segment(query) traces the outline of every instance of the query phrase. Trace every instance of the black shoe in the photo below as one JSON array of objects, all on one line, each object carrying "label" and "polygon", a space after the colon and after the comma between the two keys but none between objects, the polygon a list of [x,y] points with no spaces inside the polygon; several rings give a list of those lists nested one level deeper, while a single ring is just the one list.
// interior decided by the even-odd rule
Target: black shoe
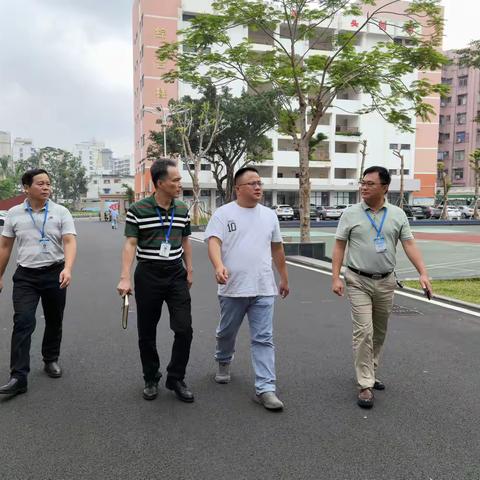
[{"label": "black shoe", "polygon": [[168,378],[165,385],[167,389],[174,391],[177,397],[182,401],[190,403],[194,401],[194,396],[192,392],[188,388],[183,380]]},{"label": "black shoe", "polygon": [[17,378],[12,377],[8,383],[0,388],[0,394],[13,395],[24,393],[27,391],[27,384],[25,380],[21,380]]},{"label": "black shoe", "polygon": [[357,398],[357,404],[362,408],[369,409],[373,407],[374,403],[374,396],[373,392],[371,388],[366,388],[368,389],[362,389],[359,394]]},{"label": "black shoe", "polygon": [[158,393],[158,381],[147,381],[143,390],[143,398],[146,400],[153,400],[157,397]]},{"label": "black shoe", "polygon": [[58,378],[62,376],[62,370],[60,366],[59,366],[57,362],[46,362],[44,368],[44,370],[50,378]]},{"label": "black shoe", "polygon": [[373,388],[373,389],[378,390],[385,390],[385,384],[381,381],[376,379]]}]

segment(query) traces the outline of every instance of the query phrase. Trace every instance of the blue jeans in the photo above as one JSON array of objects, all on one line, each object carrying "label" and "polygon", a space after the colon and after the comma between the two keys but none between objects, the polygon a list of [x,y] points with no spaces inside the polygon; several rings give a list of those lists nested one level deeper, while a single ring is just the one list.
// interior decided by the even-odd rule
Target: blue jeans
[{"label": "blue jeans", "polygon": [[255,373],[255,385],[256,393],[260,394],[268,391],[275,392],[275,357],[273,339],[273,317],[275,296],[233,297],[219,296],[219,300],[221,312],[221,319],[216,331],[216,337],[217,341],[215,359],[222,363],[231,363],[234,354],[236,337],[244,317],[248,315],[251,343],[251,354],[252,362]]}]

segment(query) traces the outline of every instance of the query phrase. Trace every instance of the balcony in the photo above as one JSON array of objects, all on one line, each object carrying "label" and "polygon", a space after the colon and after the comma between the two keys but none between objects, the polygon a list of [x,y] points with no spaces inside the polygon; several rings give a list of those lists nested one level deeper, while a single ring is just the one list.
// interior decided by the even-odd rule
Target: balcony
[{"label": "balcony", "polygon": [[351,136],[355,136],[357,137],[361,135],[361,132],[360,132],[358,127],[354,126],[342,125],[337,124],[335,128],[335,131],[336,135]]}]

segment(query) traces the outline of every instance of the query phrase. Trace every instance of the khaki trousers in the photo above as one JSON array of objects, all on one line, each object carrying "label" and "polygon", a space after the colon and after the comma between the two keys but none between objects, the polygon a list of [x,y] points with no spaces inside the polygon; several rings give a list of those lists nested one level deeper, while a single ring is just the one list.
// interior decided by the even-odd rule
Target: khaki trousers
[{"label": "khaki trousers", "polygon": [[358,384],[361,389],[372,388],[375,381],[375,373],[378,367],[380,355],[386,334],[389,315],[392,309],[394,292],[396,284],[394,273],[384,278],[376,280],[356,274],[347,268],[345,272],[345,279],[347,287],[347,292],[351,305],[353,328],[353,343],[354,365]]}]

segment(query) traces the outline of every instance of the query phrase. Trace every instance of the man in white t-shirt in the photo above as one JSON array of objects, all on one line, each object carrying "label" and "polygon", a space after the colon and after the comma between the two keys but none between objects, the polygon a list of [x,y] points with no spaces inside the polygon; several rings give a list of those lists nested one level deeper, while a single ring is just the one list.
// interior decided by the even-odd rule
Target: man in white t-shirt
[{"label": "man in white t-shirt", "polygon": [[[282,410],[283,404],[276,395],[275,360],[273,338],[273,318],[275,297],[279,293],[283,299],[289,294],[288,277],[282,240],[279,223],[275,212],[259,203],[262,197],[262,183],[257,170],[252,167],[246,167],[237,171],[234,178],[237,200],[218,208],[210,220],[205,233],[209,256],[215,270],[221,314],[221,319],[216,331],[217,344],[215,358],[218,363],[218,371],[215,377],[216,383],[230,383],[230,364],[233,358],[236,337],[244,317],[248,316],[251,341],[251,353],[255,376],[256,400],[269,410]],[[272,258],[280,277],[279,289],[277,288],[272,267]]]}]

